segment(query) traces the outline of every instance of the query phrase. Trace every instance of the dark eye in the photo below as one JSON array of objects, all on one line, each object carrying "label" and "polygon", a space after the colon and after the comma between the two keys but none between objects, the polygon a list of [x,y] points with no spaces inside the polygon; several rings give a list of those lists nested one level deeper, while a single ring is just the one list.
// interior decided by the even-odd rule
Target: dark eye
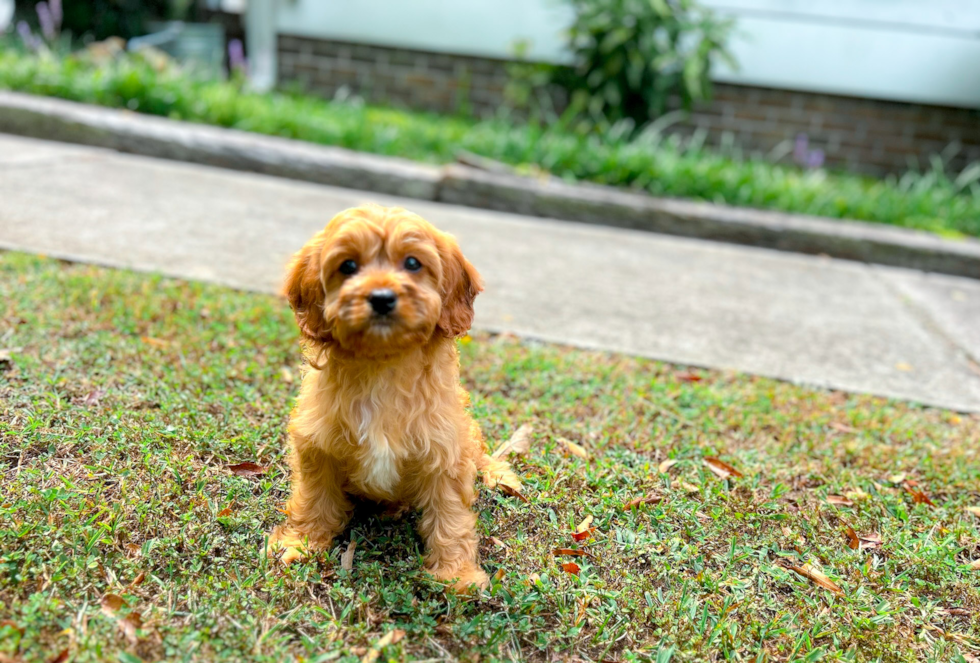
[{"label": "dark eye", "polygon": [[350,275],[355,273],[358,269],[358,265],[356,261],[352,260],[345,260],[339,267],[339,272],[345,275]]},{"label": "dark eye", "polygon": [[421,262],[416,258],[411,256],[405,259],[404,265],[405,269],[411,272],[415,272],[419,271],[422,267]]}]

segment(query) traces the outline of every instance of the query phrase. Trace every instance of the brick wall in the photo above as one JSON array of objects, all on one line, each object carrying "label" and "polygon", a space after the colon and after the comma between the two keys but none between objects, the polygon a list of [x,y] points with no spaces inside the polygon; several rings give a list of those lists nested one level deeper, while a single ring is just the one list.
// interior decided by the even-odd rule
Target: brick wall
[{"label": "brick wall", "polygon": [[[807,135],[808,151],[822,150],[826,165],[876,175],[905,172],[911,164],[927,165],[930,158],[955,144],[960,149],[950,162],[951,169],[960,170],[967,162],[980,160],[980,111],[755,87],[718,84],[712,101],[696,109],[687,122],[675,125],[669,131],[689,135],[701,127],[710,146],[732,144],[746,153],[793,161],[792,147],[798,135]],[[439,112],[462,112],[485,116],[495,113],[503,104],[508,62],[500,60],[307,38],[283,35],[279,39],[280,82],[294,83],[315,94],[332,97],[342,88],[375,102]]]}]

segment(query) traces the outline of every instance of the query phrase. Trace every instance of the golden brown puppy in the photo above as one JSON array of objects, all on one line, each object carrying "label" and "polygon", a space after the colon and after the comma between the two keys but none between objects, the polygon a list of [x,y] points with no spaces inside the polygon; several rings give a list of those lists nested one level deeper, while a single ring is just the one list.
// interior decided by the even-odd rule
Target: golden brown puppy
[{"label": "golden brown puppy", "polygon": [[476,470],[516,479],[506,464],[488,457],[479,428],[467,412],[468,396],[459,383],[456,339],[472,325],[474,299],[482,289],[480,275],[464,257],[456,241],[416,215],[399,208],[364,206],[339,213],[295,255],[287,273],[284,289],[306,342],[310,361],[289,426],[293,483],[286,524],[272,531],[267,549],[287,563],[309,551],[323,549],[345,528],[352,511],[351,495],[397,508],[422,508],[420,530],[427,548],[426,569],[439,580],[455,580],[454,587],[486,586],[488,578],[478,564],[474,503]]}]

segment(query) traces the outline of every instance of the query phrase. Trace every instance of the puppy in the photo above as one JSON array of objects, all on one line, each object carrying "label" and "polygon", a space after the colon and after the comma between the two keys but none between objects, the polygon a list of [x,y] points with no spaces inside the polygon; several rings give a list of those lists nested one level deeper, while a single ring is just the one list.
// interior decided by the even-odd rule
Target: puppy
[{"label": "puppy", "polygon": [[485,588],[489,579],[478,563],[474,483],[478,469],[520,485],[507,464],[488,457],[480,430],[466,410],[470,399],[459,383],[458,354],[455,339],[470,329],[474,299],[482,289],[480,275],[464,257],[456,241],[416,215],[399,208],[364,206],[340,212],[296,254],[288,270],[284,290],[306,343],[309,364],[289,426],[292,493],[287,505],[287,522],[270,533],[268,551],[288,563],[308,552],[326,548],[344,530],[352,511],[351,497],[371,499],[394,510],[422,509],[419,529],[426,545],[426,568],[435,578],[461,590],[474,585]]}]

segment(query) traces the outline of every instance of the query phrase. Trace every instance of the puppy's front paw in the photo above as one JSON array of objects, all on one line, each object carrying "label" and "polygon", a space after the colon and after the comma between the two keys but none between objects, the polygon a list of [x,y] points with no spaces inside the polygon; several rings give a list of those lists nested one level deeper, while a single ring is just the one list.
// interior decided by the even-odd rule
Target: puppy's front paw
[{"label": "puppy's front paw", "polygon": [[322,546],[313,544],[308,537],[283,526],[279,526],[273,530],[269,537],[266,552],[268,557],[278,559],[283,565],[288,565],[313,553],[322,548]]},{"label": "puppy's front paw", "polygon": [[449,583],[449,589],[459,593],[470,593],[475,589],[479,590],[486,589],[490,584],[488,575],[477,565],[470,563],[461,567],[445,568],[432,568],[427,571],[437,580]]}]

